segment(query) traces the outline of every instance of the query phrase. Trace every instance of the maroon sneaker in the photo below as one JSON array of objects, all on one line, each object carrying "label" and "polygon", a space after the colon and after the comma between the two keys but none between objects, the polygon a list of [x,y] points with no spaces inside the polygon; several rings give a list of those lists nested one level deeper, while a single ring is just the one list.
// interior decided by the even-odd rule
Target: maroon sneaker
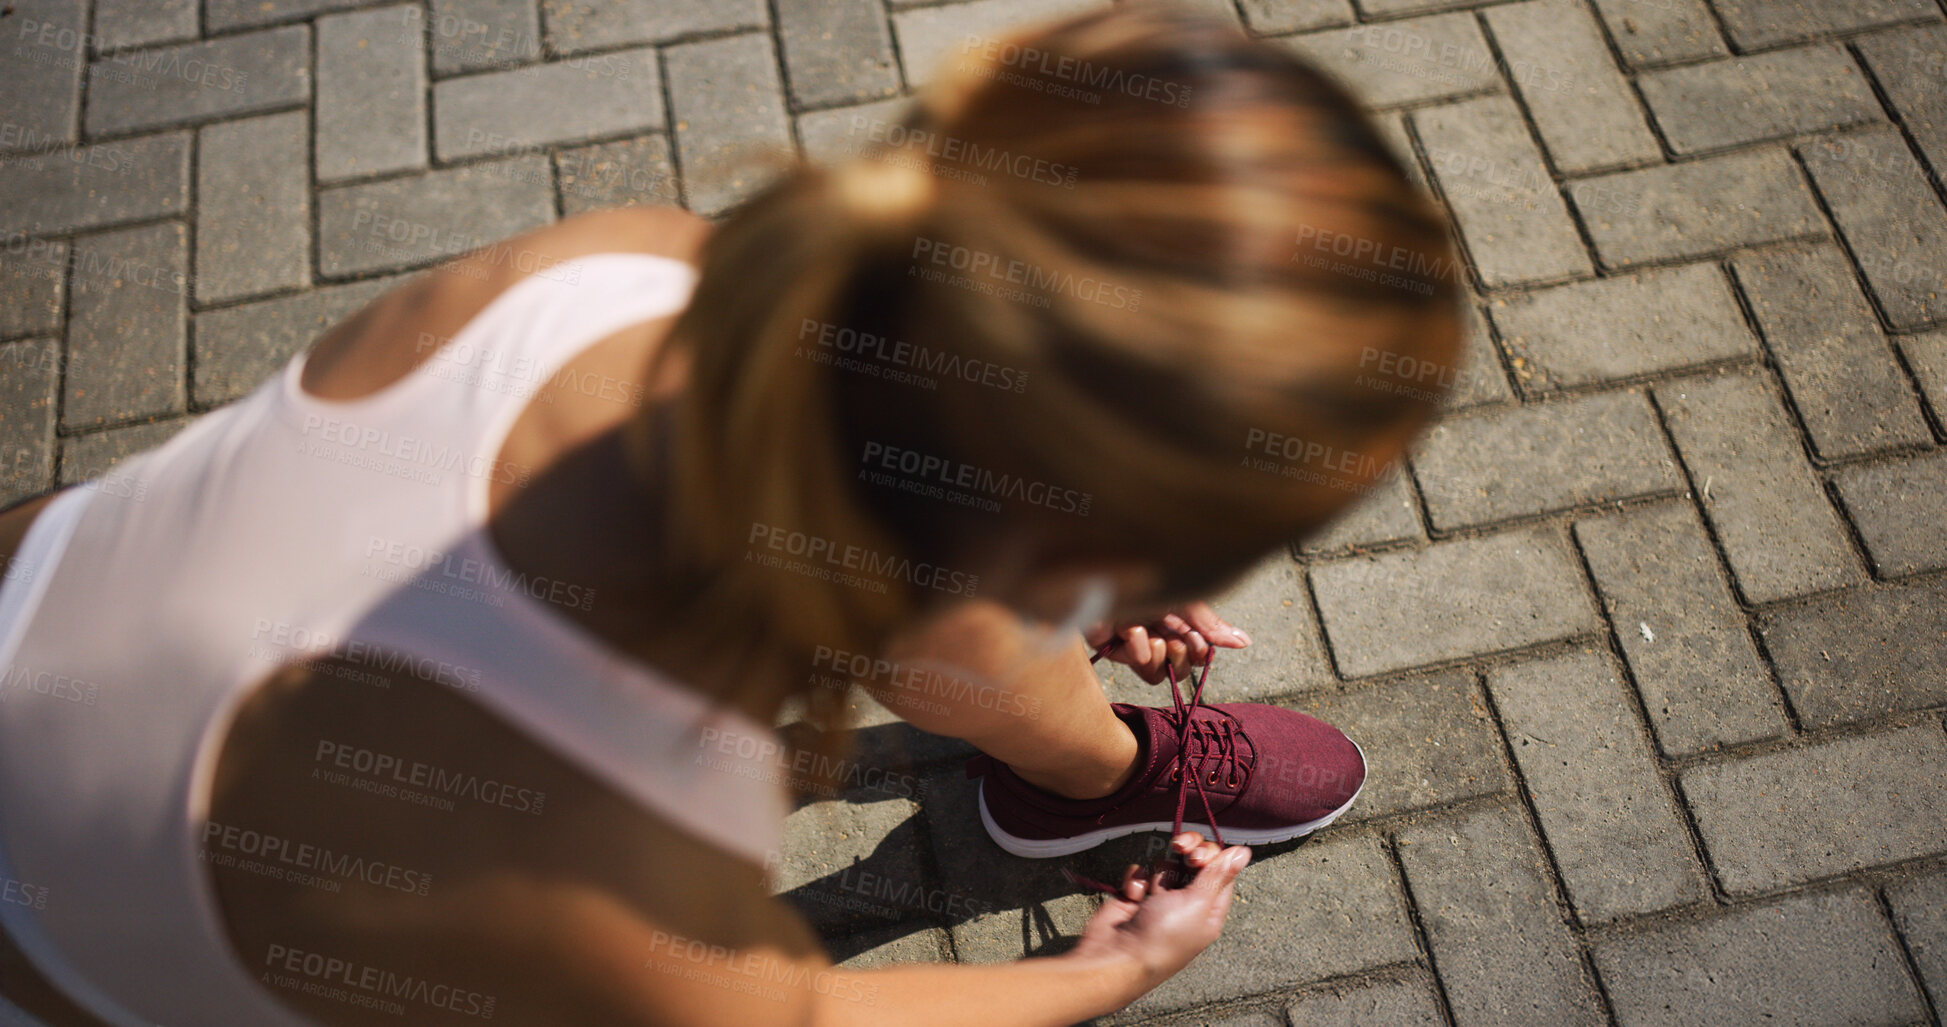
[{"label": "maroon sneaker", "polygon": [[1367,770],[1362,750],[1338,729],[1306,714],[1261,704],[1235,703],[1204,705],[1200,699],[1213,650],[1209,652],[1187,703],[1171,673],[1172,709],[1112,703],[1115,713],[1131,726],[1139,745],[1136,774],[1113,795],[1091,800],[1071,800],[1026,783],[998,760],[981,753],[967,762],[968,777],[982,777],[978,803],[984,828],[1001,847],[1016,855],[1038,859],[1070,855],[1117,837],[1152,830],[1196,830],[1221,844],[1261,844],[1297,838],[1330,823],[1347,810],[1362,789]]}]

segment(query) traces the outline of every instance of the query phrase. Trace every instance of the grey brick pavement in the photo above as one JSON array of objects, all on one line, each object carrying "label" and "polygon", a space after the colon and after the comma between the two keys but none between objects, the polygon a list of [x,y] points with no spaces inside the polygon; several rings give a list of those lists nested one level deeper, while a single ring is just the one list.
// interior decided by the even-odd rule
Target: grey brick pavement
[{"label": "grey brick pavement", "polygon": [[[1373,778],[1354,813],[1306,844],[1262,847],[1222,941],[1182,976],[1112,1021],[1180,1025],[1937,1024],[1947,997],[1947,543],[1947,6],[1931,0],[1200,0],[1345,79],[1456,220],[1476,315],[1448,416],[1361,506],[1266,564],[1217,603],[1258,640],[1219,659],[1212,696],[1273,702],[1333,719],[1367,746]],[[582,209],[633,202],[678,203],[719,216],[761,186],[793,149],[829,161],[857,148],[962,41],[1101,0],[19,0],[0,9],[0,502],[97,476],[266,379],[335,318],[439,258]],[[854,758],[883,786],[812,802],[792,815],[777,882],[851,965],[1006,958],[1064,948],[1094,906],[1046,864],[1006,857],[979,830],[958,742],[924,736],[863,698]],[[1075,860],[1096,877],[1155,851],[1132,837]],[[1126,672],[1104,672],[1117,699],[1158,701]]]}]

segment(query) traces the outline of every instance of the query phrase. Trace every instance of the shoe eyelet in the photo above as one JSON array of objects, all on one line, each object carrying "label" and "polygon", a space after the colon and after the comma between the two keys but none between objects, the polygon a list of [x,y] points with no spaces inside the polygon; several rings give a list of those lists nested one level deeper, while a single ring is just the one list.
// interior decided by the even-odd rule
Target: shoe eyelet
[{"label": "shoe eyelet", "polygon": [[1181,770],[1179,766],[1178,768],[1172,768],[1171,779],[1173,782],[1181,779]]},{"label": "shoe eyelet", "polygon": [[1207,783],[1211,786],[1215,786],[1217,783],[1217,773],[1213,770],[1209,775]]},{"label": "shoe eyelet", "polygon": [[1233,775],[1227,779],[1228,787],[1234,788],[1238,787],[1239,783],[1238,779]]}]

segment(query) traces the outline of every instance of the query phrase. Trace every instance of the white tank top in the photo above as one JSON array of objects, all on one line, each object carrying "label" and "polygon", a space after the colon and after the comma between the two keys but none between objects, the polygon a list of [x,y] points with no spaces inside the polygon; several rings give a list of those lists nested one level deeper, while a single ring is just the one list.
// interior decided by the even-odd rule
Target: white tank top
[{"label": "white tank top", "polygon": [[[580,586],[516,575],[502,562],[484,529],[489,481],[495,455],[522,408],[571,356],[627,325],[680,311],[696,280],[689,264],[642,254],[602,254],[559,265],[510,287],[405,378],[363,400],[329,402],[301,392],[302,355],[244,399],[204,416],[160,447],[132,458],[89,488],[70,491],[40,516],[0,592],[0,870],[4,927],[46,976],[78,1002],[117,1027],[302,1025],[227,945],[199,855],[218,749],[237,706],[276,666],[336,651],[376,667],[410,666],[475,698],[596,779],[699,837],[758,862],[777,848],[788,804],[767,725],[718,707],[603,643],[551,606],[594,601]],[[334,750],[319,756],[322,770],[365,782],[375,801],[498,803],[515,815],[537,798],[517,783],[379,761],[390,754]],[[585,392],[621,387],[613,381],[574,381]]]}]

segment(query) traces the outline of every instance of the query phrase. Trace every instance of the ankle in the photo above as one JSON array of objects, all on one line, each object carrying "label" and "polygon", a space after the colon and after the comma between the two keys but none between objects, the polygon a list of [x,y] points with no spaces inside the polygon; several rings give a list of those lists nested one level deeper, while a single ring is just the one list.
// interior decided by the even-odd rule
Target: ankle
[{"label": "ankle", "polygon": [[1128,725],[1118,717],[1113,722],[1116,727],[1091,759],[1050,768],[1032,768],[1009,764],[1009,769],[1024,782],[1068,799],[1085,800],[1104,798],[1118,791],[1135,776],[1141,748]]}]

